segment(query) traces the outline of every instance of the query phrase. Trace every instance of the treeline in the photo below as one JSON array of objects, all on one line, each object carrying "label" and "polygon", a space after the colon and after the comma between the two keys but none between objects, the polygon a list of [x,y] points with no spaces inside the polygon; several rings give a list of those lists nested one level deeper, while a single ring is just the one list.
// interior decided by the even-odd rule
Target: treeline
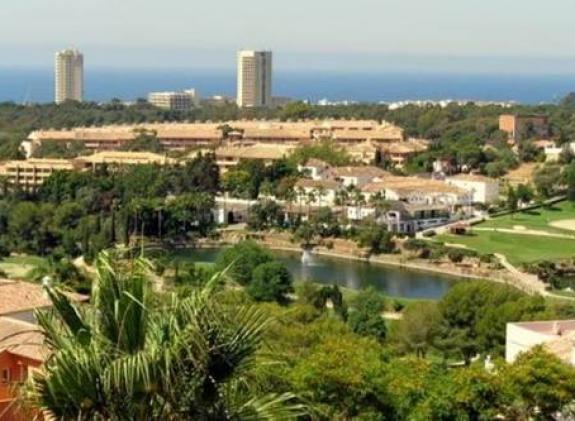
[{"label": "treeline", "polygon": [[82,255],[90,261],[99,251],[117,243],[130,244],[130,238],[142,236],[151,237],[165,242],[190,241],[199,236],[206,236],[214,226],[212,215],[215,193],[219,187],[219,174],[212,155],[198,157],[181,166],[140,165],[118,170],[103,168],[93,172],[56,172],[37,191],[7,190],[0,201],[0,251],[6,255],[9,251],[43,255],[53,254],[73,257]]}]

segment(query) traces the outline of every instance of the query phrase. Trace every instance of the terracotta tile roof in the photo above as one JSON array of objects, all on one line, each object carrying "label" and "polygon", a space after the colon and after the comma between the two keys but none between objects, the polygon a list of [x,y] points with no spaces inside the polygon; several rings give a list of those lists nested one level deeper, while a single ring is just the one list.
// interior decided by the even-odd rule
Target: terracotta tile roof
[{"label": "terracotta tile roof", "polygon": [[174,160],[162,155],[150,152],[111,151],[103,151],[90,155],[79,157],[75,160],[87,163],[96,164],[108,163],[125,164],[149,164],[153,163],[164,164],[176,162]]},{"label": "terracotta tile roof", "polygon": [[34,360],[42,363],[46,358],[48,354],[47,348],[43,345],[44,337],[37,325],[6,317],[0,317],[0,354],[6,352]]},{"label": "terracotta tile roof", "polygon": [[414,192],[422,192],[432,194],[441,194],[448,193],[461,195],[465,193],[463,189],[458,188],[437,180],[426,179],[415,177],[390,176],[383,179],[382,181],[369,183],[362,187],[362,191],[367,192],[374,193],[385,190],[392,190],[402,194],[408,194]]},{"label": "terracotta tile roof", "polygon": [[333,190],[341,188],[341,184],[339,182],[332,180],[315,180],[302,178],[296,182],[295,187],[310,188],[318,189],[323,187],[325,189]]},{"label": "terracotta tile roof", "polygon": [[342,167],[334,167],[329,170],[329,175],[333,177],[382,177],[389,176],[390,173],[380,168],[373,166],[346,166]]},{"label": "terracotta tile roof", "polygon": [[446,179],[449,180],[459,180],[466,181],[481,182],[488,183],[492,182],[496,183],[500,182],[497,179],[477,174],[456,174],[458,175],[451,176]]},{"label": "terracotta tile roof", "polygon": [[277,160],[289,156],[294,150],[296,146],[292,146],[283,144],[257,144],[255,145],[247,146],[229,147],[231,146],[217,148],[215,151],[216,158],[255,159]]},{"label": "terracotta tile roof", "polygon": [[[51,306],[51,302],[42,287],[42,286],[28,282],[0,279],[0,316],[24,311],[33,310],[37,308],[42,308]],[[85,301],[88,297],[78,294],[68,294],[73,301]]]}]

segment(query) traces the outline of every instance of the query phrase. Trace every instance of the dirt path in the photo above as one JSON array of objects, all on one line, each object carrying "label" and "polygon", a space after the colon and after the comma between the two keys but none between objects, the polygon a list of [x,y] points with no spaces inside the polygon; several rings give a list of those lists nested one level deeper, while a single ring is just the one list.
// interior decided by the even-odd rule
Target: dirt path
[{"label": "dirt path", "polygon": [[575,231],[575,219],[566,219],[564,220],[560,220],[551,222],[549,225],[555,228],[563,229],[573,231]]},{"label": "dirt path", "polygon": [[494,253],[494,255],[500,262],[509,272],[512,275],[516,282],[516,286],[521,289],[529,293],[538,293],[542,295],[548,295],[549,293],[546,289],[546,285],[535,275],[523,272],[518,269],[510,263],[504,255],[498,253]]}]

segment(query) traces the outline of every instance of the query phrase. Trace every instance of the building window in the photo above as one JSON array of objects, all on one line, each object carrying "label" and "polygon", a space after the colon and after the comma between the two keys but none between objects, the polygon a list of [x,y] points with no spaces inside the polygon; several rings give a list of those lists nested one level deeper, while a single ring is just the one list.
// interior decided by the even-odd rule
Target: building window
[{"label": "building window", "polygon": [[0,383],[9,383],[10,381],[10,369],[8,368],[6,369],[2,369],[0,379]]}]

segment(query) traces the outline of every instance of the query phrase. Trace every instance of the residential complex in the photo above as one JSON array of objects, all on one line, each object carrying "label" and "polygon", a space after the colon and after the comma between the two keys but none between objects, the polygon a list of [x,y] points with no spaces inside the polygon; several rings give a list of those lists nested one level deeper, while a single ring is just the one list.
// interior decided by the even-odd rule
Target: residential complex
[{"label": "residential complex", "polygon": [[75,167],[72,161],[64,159],[39,159],[33,158],[26,160],[16,160],[0,162],[0,177],[4,177],[9,184],[18,186],[24,190],[33,190],[41,184],[56,171],[72,171]]},{"label": "residential complex", "polygon": [[[345,214],[349,220],[359,220],[369,217],[375,217],[392,231],[410,234],[428,228],[470,217],[476,204],[491,204],[499,199],[499,180],[473,174],[462,174],[436,179],[425,176],[397,176],[374,165],[379,163],[390,169],[400,170],[411,156],[426,150],[430,144],[427,140],[407,138],[402,128],[389,123],[370,120],[343,120],[257,121],[237,120],[205,123],[154,123],[150,124],[76,128],[68,130],[41,130],[32,132],[22,146],[30,155],[45,142],[61,142],[67,145],[80,142],[85,150],[85,155],[69,160],[29,159],[25,161],[10,161],[0,164],[0,175],[4,175],[10,184],[33,190],[55,171],[89,171],[105,167],[112,170],[136,164],[179,165],[199,154],[213,153],[220,173],[224,174],[244,160],[257,160],[268,166],[283,158],[287,158],[299,147],[327,141],[348,154],[352,163],[346,166],[333,166],[317,159],[311,159],[298,166],[301,176],[295,185],[297,204],[311,208],[329,206]],[[146,152],[130,152],[123,149],[142,134],[154,135],[165,150],[165,154]],[[382,214],[376,204],[382,200],[391,205]],[[187,152],[178,159],[169,158],[167,153]],[[235,220],[243,217],[241,205],[235,212]]]},{"label": "residential complex", "polygon": [[148,102],[157,107],[177,111],[186,111],[194,107],[199,106],[199,95],[194,88],[180,92],[151,92],[148,96]]},{"label": "residential complex", "polygon": [[272,107],[272,51],[265,51],[243,50],[238,52],[237,61],[237,105],[240,107]]},{"label": "residential complex", "polygon": [[[32,131],[22,145],[28,157],[44,142],[81,143],[84,148],[91,151],[116,150],[120,148],[143,132],[153,133],[167,150],[183,151],[187,149],[209,146],[216,147],[223,143],[237,144],[270,143],[276,144],[283,143],[300,144],[313,141],[330,140],[341,146],[357,145],[358,151],[350,150],[351,154],[359,154],[365,162],[373,160],[379,149],[386,148],[393,154],[392,145],[396,143],[402,143],[408,153],[424,150],[428,142],[414,139],[406,139],[402,129],[388,122],[345,120],[306,120],[289,122],[277,121],[253,121],[237,120],[235,121],[184,123],[154,123],[134,125],[114,125],[98,127],[79,127],[71,129],[54,130],[50,129]],[[365,147],[368,143],[376,146],[369,151]]]},{"label": "residential complex", "polygon": [[84,75],[83,66],[84,62],[82,53],[74,49],[66,49],[56,53],[55,58],[55,103],[60,104],[68,100],[82,101],[84,93]]}]

